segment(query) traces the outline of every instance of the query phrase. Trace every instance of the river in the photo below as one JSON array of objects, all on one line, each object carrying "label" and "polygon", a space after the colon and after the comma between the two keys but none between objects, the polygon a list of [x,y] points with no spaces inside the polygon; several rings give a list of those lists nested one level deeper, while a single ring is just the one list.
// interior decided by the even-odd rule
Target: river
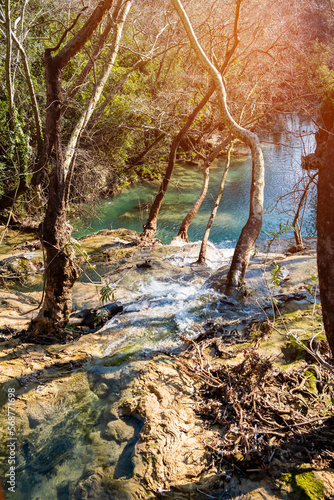
[{"label": "river", "polygon": [[[284,226],[288,219],[291,224],[294,216],[293,208],[295,200],[293,196],[284,198],[284,211],[280,202],[275,209],[274,204],[281,196],[288,194],[302,175],[301,156],[315,151],[314,125],[307,120],[303,120],[295,116],[288,116],[285,121],[285,131],[266,134],[261,137],[265,161],[265,192],[263,228],[260,235],[260,239],[268,238],[268,231],[277,232],[280,223]],[[233,156],[223,196],[210,237],[211,241],[220,247],[233,247],[248,217],[251,177],[251,156]],[[78,237],[103,229],[123,227],[141,232],[149,212],[146,204],[153,201],[159,186],[159,181],[138,183],[126,189],[122,193],[102,202],[98,210],[97,216],[84,225],[78,221],[74,235]],[[192,206],[200,191],[203,177],[201,166],[193,166],[178,164],[162,206],[158,221],[157,237],[167,244],[176,235],[183,218]],[[217,191],[224,165],[224,158],[215,161],[211,168],[209,189],[206,197],[188,232],[190,241],[197,241],[202,238]],[[304,215],[303,232],[304,236],[311,236],[315,234],[316,199],[314,194],[309,199]]]}]

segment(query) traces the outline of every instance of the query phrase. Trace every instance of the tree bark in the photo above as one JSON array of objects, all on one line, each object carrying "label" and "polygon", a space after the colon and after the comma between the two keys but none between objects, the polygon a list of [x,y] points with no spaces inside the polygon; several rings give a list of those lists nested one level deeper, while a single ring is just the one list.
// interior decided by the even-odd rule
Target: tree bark
[{"label": "tree bark", "polygon": [[153,203],[146,223],[144,226],[144,230],[141,236],[141,242],[145,244],[150,244],[152,241],[155,235],[157,227],[157,221],[163,199],[167,190],[175,165],[177,151],[181,141],[186,134],[197,115],[207,103],[214,92],[214,87],[212,84],[205,95],[189,116],[186,122],[175,138],[173,139],[170,151],[168,164],[166,169],[164,178],[160,186],[159,190]]},{"label": "tree bark", "polygon": [[71,229],[66,220],[66,177],[68,173],[64,168],[62,145],[62,130],[61,126],[62,108],[62,77],[64,69],[68,63],[80,50],[90,38],[106,13],[111,7],[113,0],[106,0],[100,2],[82,28],[60,51],[56,56],[52,57],[52,52],[57,49],[46,49],[45,54],[45,73],[47,92],[47,103],[46,128],[41,163],[42,169],[46,165],[53,147],[55,151],[56,164],[52,171],[50,178],[48,203],[42,233],[42,239],[46,252],[46,269],[45,273],[46,283],[43,305],[36,319],[31,322],[29,329],[31,336],[34,340],[41,341],[50,336],[56,338],[62,334],[62,330],[68,320],[72,304],[72,286],[79,275],[71,257]]},{"label": "tree bark", "polygon": [[239,139],[250,147],[252,155],[252,173],[251,196],[249,216],[248,220],[241,233],[236,247],[227,279],[228,289],[240,286],[243,282],[248,265],[252,248],[260,232],[262,226],[263,210],[264,176],[264,161],[261,146],[257,135],[240,126],[232,117],[228,109],[226,91],[221,74],[210,61],[204,52],[197,39],[183,6],[179,0],[171,0],[183,24],[193,49],[201,63],[211,76],[218,93],[218,100],[221,116],[224,123],[230,131],[232,135]]},{"label": "tree bark", "polygon": [[[320,294],[325,332],[333,356],[334,358],[334,125],[329,133],[324,153],[322,156],[322,161],[319,167],[318,188],[317,223],[317,258],[319,281]],[[333,122],[334,120],[334,107],[333,109]]]},{"label": "tree bark", "polygon": [[[207,103],[215,91],[216,89],[215,84],[211,83],[207,92],[188,118],[185,124],[172,142],[167,169],[166,170],[164,178],[161,184],[157,195],[151,208],[149,216],[144,228],[141,238],[142,243],[146,244],[150,244],[152,241],[156,232],[157,224],[157,220],[163,199],[166,192],[175,166],[176,154],[179,145],[186,134],[197,115]],[[237,0],[236,13],[234,23],[234,41],[231,49],[227,51],[224,61],[220,69],[216,70],[220,76],[224,74],[229,62],[239,43],[238,34],[238,23],[240,11],[240,5],[242,0]],[[180,12],[183,11],[185,15],[186,15],[180,2],[173,2],[175,8],[178,13],[177,4],[180,8]],[[187,18],[189,26],[190,26],[189,20]],[[180,15],[181,20],[183,21]]]},{"label": "tree bark", "polygon": [[63,168],[65,177],[67,177],[69,173],[74,155],[81,135],[93,113],[101,96],[103,89],[109,77],[117,56],[123,27],[128,13],[131,6],[132,0],[118,0],[115,7],[112,17],[114,28],[111,46],[105,66],[102,71],[102,73],[91,95],[85,110],[80,117],[73,130],[65,152]]},{"label": "tree bark", "polygon": [[218,193],[210,215],[210,217],[203,237],[198,259],[198,264],[204,264],[206,259],[206,254],[207,244],[211,229],[215,219],[224,189],[226,179],[230,164],[231,153],[233,146],[233,140],[229,146],[227,150],[226,156],[226,160],[223,175],[219,187]]},{"label": "tree bark", "polygon": [[187,242],[189,241],[187,232],[190,225],[193,219],[197,213],[203,202],[207,193],[209,182],[210,167],[212,162],[216,159],[219,154],[224,148],[226,144],[226,141],[224,141],[214,148],[214,149],[206,158],[204,162],[203,169],[203,183],[201,191],[195,203],[182,222],[177,236],[183,240]]},{"label": "tree bark", "polygon": [[[59,68],[62,72],[72,58],[80,51],[98,27],[105,15],[111,8],[114,0],[102,0],[98,5],[79,31],[53,58],[52,53],[56,49],[46,49],[45,53],[46,69],[46,73],[48,61],[51,60],[53,66]],[[59,104],[61,111],[64,109],[64,104],[62,101],[62,92],[60,91],[59,95],[55,96],[56,101],[47,101],[47,107],[45,131],[45,136],[43,142],[42,152],[34,168],[34,173],[31,182],[31,186],[37,186],[42,183],[45,173],[45,169],[49,159],[56,140],[55,129],[52,122],[53,116],[53,108]],[[57,116],[60,119],[61,114],[57,112]]]}]

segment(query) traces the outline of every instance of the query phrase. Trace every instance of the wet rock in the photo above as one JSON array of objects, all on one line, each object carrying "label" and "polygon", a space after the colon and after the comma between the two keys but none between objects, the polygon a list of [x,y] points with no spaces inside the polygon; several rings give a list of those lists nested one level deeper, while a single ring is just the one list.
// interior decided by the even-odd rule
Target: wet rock
[{"label": "wet rock", "polygon": [[155,361],[153,368],[152,362],[148,363],[146,370],[137,380],[137,386],[141,395],[128,401],[128,408],[130,413],[138,415],[145,420],[132,460],[134,465],[134,477],[152,491],[158,491],[163,483],[167,490],[170,485],[189,483],[190,478],[194,479],[199,475],[205,466],[206,460],[205,439],[209,439],[210,432],[201,429],[191,403],[193,390],[192,382],[185,375],[181,375],[171,363],[161,359],[160,363]]},{"label": "wet rock", "polygon": [[115,441],[109,441],[101,437],[101,433],[98,431],[94,431],[89,434],[89,439],[92,449],[94,453],[96,463],[106,466],[110,467],[116,465],[122,452],[123,447],[119,446]]},{"label": "wet rock", "polygon": [[71,496],[71,500],[97,500],[95,499],[104,500],[110,500],[111,497],[106,489],[105,482],[103,479],[103,468],[98,468],[94,473],[87,478],[80,481],[76,488]]},{"label": "wet rock", "polygon": [[134,434],[134,428],[121,420],[112,421],[107,424],[105,432],[102,434],[105,439],[117,441],[115,442],[120,443],[127,441],[133,438]]},{"label": "wet rock", "polygon": [[109,389],[108,385],[102,382],[103,383],[98,384],[98,386],[93,388],[96,395],[100,398],[102,398],[106,397],[110,389]]}]

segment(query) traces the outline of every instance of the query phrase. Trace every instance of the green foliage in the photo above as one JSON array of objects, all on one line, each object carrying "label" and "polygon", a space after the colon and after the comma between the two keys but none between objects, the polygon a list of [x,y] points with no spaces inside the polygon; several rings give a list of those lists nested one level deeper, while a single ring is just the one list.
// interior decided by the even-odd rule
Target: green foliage
[{"label": "green foliage", "polygon": [[114,300],[114,294],[116,289],[108,282],[106,282],[102,287],[100,290],[100,298],[102,305],[110,301],[110,299]]},{"label": "green foliage", "polygon": [[14,108],[14,125],[12,131],[9,126],[7,102],[0,101],[0,126],[2,131],[2,135],[0,139],[0,196],[7,190],[15,188],[22,177],[27,180],[28,169],[31,159],[32,149],[30,145],[30,135],[29,131],[24,131],[22,120],[16,108]]},{"label": "green foliage", "polygon": [[271,282],[276,285],[279,285],[281,281],[281,270],[282,266],[278,265],[275,261],[274,266],[274,267],[271,272],[272,276]]},{"label": "green foliage", "polygon": [[289,220],[287,220],[286,224],[284,225],[283,226],[280,222],[279,227],[277,231],[266,231],[266,232],[270,237],[269,243],[268,243],[266,252],[269,253],[271,247],[275,240],[279,239],[282,235],[287,235],[289,230],[294,228],[289,224]]}]

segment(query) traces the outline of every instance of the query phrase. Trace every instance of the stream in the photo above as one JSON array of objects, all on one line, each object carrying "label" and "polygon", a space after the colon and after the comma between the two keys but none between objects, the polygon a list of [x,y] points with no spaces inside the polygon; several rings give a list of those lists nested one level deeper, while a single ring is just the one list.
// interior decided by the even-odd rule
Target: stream
[{"label": "stream", "polygon": [[[6,442],[7,414],[6,391],[14,386],[17,397],[16,491],[7,498],[21,500],[138,499],[136,477],[144,474],[140,456],[134,452],[141,443],[140,433],[144,419],[126,409],[140,389],[138,381],[148,370],[150,360],[158,358],[161,366],[169,365],[163,354],[176,353],[182,344],[180,336],[192,339],[202,331],[202,324],[208,320],[223,317],[225,321],[246,323],[260,312],[257,307],[225,297],[205,284],[215,270],[229,261],[238,235],[247,218],[251,169],[249,157],[233,159],[221,207],[211,234],[213,243],[208,244],[208,266],[193,266],[199,251],[199,242],[177,247],[156,247],[149,253],[145,247],[123,258],[123,271],[108,270],[110,281],[118,283],[117,299],[122,300],[124,311],[110,320],[98,333],[82,336],[79,341],[66,346],[31,347],[23,345],[17,356],[21,361],[20,369],[3,384],[0,399],[1,407],[0,424],[3,434],[1,449],[1,472],[4,484],[8,473]],[[262,238],[267,236],[266,231],[277,231],[279,221],[285,223],[292,216],[271,210],[274,199],[290,190],[290,186],[301,173],[300,156],[315,147],[310,123],[294,122],[290,126],[304,131],[304,139],[285,133],[272,134],[265,145],[266,173],[266,208]],[[142,183],[103,203],[98,217],[91,222],[90,229],[78,230],[76,237],[110,227],[114,229],[121,227],[139,231],[147,215],[147,210],[137,206],[153,198],[157,183]],[[200,168],[179,165],[172,186],[166,197],[159,221],[158,237],[169,242],[200,188],[202,174]],[[201,239],[222,170],[222,160],[217,160],[212,169],[209,196],[188,232],[191,240]],[[304,218],[304,235],[314,234],[314,201],[311,197]],[[82,307],[84,300],[79,288],[74,297],[78,307]],[[129,243],[120,236],[113,244],[125,247]],[[150,258],[149,270],[137,265]],[[101,235],[100,247],[108,245],[107,236]],[[72,365],[78,357],[86,362],[81,365]],[[12,358],[4,352],[3,361]]]},{"label": "stream", "polygon": [[[274,132],[261,137],[265,162],[265,187],[263,227],[259,239],[269,238],[267,231],[276,232],[280,223],[284,226],[288,219],[291,225],[294,216],[293,208],[295,201],[292,195],[284,200],[285,206],[283,211],[280,204],[274,209],[275,202],[282,196],[291,191],[292,187],[302,175],[301,156],[315,151],[314,124],[297,116],[286,116],[285,132]],[[232,158],[222,199],[210,237],[211,241],[221,247],[234,247],[241,231],[248,218],[251,176],[251,160],[249,156]],[[107,229],[111,226],[115,229],[121,227],[141,232],[149,212],[148,204],[153,201],[159,186],[159,181],[139,183],[126,189],[121,193],[105,201],[100,205],[97,216],[88,222],[88,226],[83,227],[79,219],[74,225],[76,230],[75,237],[80,237],[102,229]],[[157,237],[167,244],[175,237],[182,220],[191,208],[201,189],[203,176],[201,167],[178,164],[163,202],[158,221]],[[217,159],[211,167],[208,193],[198,213],[193,220],[188,232],[190,241],[197,241],[202,238],[217,192],[224,165],[224,159]],[[303,236],[311,236],[315,235],[315,223],[316,203],[315,196],[311,196],[305,210],[303,224]]]}]

